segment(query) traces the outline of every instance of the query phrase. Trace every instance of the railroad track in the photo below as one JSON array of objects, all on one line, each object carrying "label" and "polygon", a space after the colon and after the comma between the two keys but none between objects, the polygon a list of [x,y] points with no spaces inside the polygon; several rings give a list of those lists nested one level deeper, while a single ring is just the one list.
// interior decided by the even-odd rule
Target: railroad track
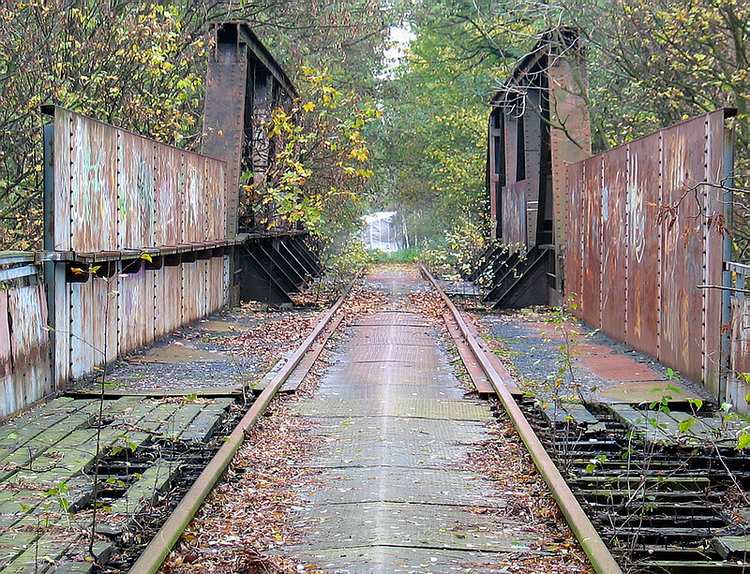
[{"label": "railroad track", "polygon": [[282,365],[273,371],[272,376],[261,393],[255,398],[249,409],[229,433],[221,447],[207,463],[189,489],[129,570],[129,574],[152,574],[158,571],[166,558],[208,495],[224,473],[244,441],[247,432],[263,415],[276,395],[287,385],[300,382],[310,370],[323,349],[328,339],[335,331],[342,318],[336,314],[347,297],[349,290],[345,289],[336,302],[327,311],[323,312],[312,331]]},{"label": "railroad track", "polygon": [[[704,405],[699,414],[687,410],[666,413],[658,410],[647,411],[627,405],[569,405],[557,412],[520,393],[507,370],[485,346],[428,270],[421,266],[422,275],[432,283],[450,309],[445,320],[479,393],[497,395],[595,570],[600,573],[633,572],[668,574],[696,574],[704,572],[750,572],[747,511],[729,511],[732,498],[735,506],[750,506],[743,492],[750,483],[750,460],[735,451],[732,429],[716,428],[727,424],[713,408]],[[694,418],[691,425],[680,426],[679,422]]]},{"label": "railroad track", "polygon": [[[537,401],[522,396],[506,368],[487,347],[432,276],[423,266],[420,270],[446,304],[448,310],[443,317],[470,376],[480,395],[497,396],[594,569],[599,573],[644,572],[653,573],[750,572],[750,564],[745,559],[745,531],[737,515],[727,511],[727,500],[750,481],[750,463],[727,445],[715,445],[714,451],[703,448],[693,439],[680,444],[667,441],[661,426],[641,426],[640,432],[633,432],[640,411],[626,406],[611,408],[600,405],[567,405],[563,416],[542,407]],[[224,417],[214,434],[219,440],[186,448],[180,441],[164,444],[151,456],[147,445],[136,451],[144,455],[127,461],[127,476],[141,473],[133,464],[143,463],[143,475],[161,467],[181,468],[171,487],[180,500],[167,516],[153,519],[149,533],[159,529],[147,545],[127,550],[128,538],[122,538],[122,531],[106,533],[120,540],[119,561],[108,563],[111,571],[145,574],[156,573],[238,451],[248,430],[260,419],[278,392],[301,382],[340,323],[343,314],[338,312],[347,294],[321,315],[307,339],[269,377],[265,388],[246,409]],[[96,500],[116,506],[128,485],[108,486]],[[125,463],[115,455],[100,462],[100,473],[116,477]],[[233,398],[215,398],[217,414]],[[699,424],[707,426],[716,416],[708,411]],[[119,401],[111,401],[111,408],[116,408]]]}]

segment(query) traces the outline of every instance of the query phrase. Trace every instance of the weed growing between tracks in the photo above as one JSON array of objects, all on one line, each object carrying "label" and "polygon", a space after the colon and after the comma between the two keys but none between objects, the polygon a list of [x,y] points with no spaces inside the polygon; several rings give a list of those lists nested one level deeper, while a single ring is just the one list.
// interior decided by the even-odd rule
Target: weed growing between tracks
[{"label": "weed growing between tracks", "polygon": [[491,402],[496,418],[486,425],[490,438],[474,446],[466,462],[467,469],[492,480],[497,491],[511,495],[505,508],[493,512],[497,521],[502,522],[506,519],[518,522],[518,517],[523,517],[524,532],[532,534],[539,541],[531,547],[531,551],[515,554],[503,571],[510,573],[546,574],[593,573],[586,557],[564,519],[546,484],[536,470],[530,457],[498,400],[493,398]]}]

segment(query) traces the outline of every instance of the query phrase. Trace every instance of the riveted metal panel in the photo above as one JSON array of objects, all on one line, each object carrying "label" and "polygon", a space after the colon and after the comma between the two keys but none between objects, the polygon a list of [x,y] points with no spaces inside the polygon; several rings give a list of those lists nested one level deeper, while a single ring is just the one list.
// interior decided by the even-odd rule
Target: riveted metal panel
[{"label": "riveted metal panel", "polygon": [[226,210],[225,199],[226,191],[223,165],[216,162],[206,161],[207,172],[206,187],[207,240],[212,241],[217,241],[221,240],[225,237],[226,225]]},{"label": "riveted metal panel", "polygon": [[2,384],[0,391],[0,416],[4,417],[14,412],[19,408],[17,402],[13,375],[12,360],[12,355],[8,309],[8,291],[0,291],[0,381]]},{"label": "riveted metal panel", "polygon": [[506,183],[511,184],[517,180],[517,146],[518,118],[512,114],[505,114],[503,123],[505,146],[505,165]]},{"label": "riveted metal panel", "polygon": [[[582,288],[582,239],[583,213],[580,208],[570,209],[566,213],[568,233],[565,240],[564,256],[565,300],[576,312],[580,311]],[[584,170],[586,165],[582,162],[566,165],[566,188],[569,193],[571,206],[583,206]]]},{"label": "riveted metal panel", "polygon": [[549,87],[550,111],[550,139],[552,170],[554,229],[555,244],[564,245],[566,233],[565,227],[567,214],[569,207],[569,192],[564,186],[564,174],[565,164],[579,161],[589,156],[591,152],[591,138],[588,107],[584,96],[586,92],[586,80],[585,69],[582,63],[572,62],[565,58],[558,57],[553,59],[547,70]]},{"label": "riveted metal panel", "polygon": [[[707,219],[704,225],[704,239],[705,283],[709,285],[722,285],[724,252],[724,226],[729,224],[724,219],[725,213],[731,210],[731,194],[714,185],[702,187],[704,210]],[[711,389],[718,391],[721,362],[722,314],[722,291],[718,289],[704,289],[705,321],[703,378]],[[706,115],[706,180],[714,184],[725,184],[724,179],[727,167],[731,170],[732,166],[725,166],[725,161],[731,162],[725,155],[726,133],[724,109]]]},{"label": "riveted metal panel", "polygon": [[601,192],[602,257],[601,264],[601,306],[602,328],[604,332],[620,340],[626,340],[626,284],[627,264],[626,205],[628,169],[628,157],[627,148],[621,147],[606,155]]},{"label": "riveted metal panel", "polygon": [[243,45],[219,43],[212,52],[208,67],[204,116],[203,153],[226,161],[226,185],[227,193],[225,215],[225,233],[228,238],[234,238],[237,230],[237,216],[239,205],[241,157],[244,139],[245,110],[248,62],[247,57],[247,46]]},{"label": "riveted metal panel", "polygon": [[207,312],[210,313],[220,309],[224,304],[224,294],[225,290],[224,279],[224,256],[217,256],[209,260],[208,293],[208,307]]},{"label": "riveted metal panel", "polygon": [[518,244],[527,245],[527,222],[526,201],[529,182],[525,180],[507,186],[504,191],[504,201],[502,217],[502,226],[503,242],[507,244]]},{"label": "riveted metal panel", "polygon": [[528,181],[526,201],[527,220],[527,237],[528,245],[532,246],[536,244],[540,188],[541,161],[542,147],[542,117],[540,97],[540,91],[533,89],[527,93],[526,112],[524,116],[525,160],[525,167],[526,177]]},{"label": "riveted metal panel", "polygon": [[15,400],[16,408],[21,408],[49,394],[52,389],[47,321],[46,298],[42,284],[9,289],[7,303],[10,331],[10,342],[13,372]]},{"label": "riveted metal panel", "polygon": [[124,249],[138,249],[154,245],[155,208],[154,195],[154,141],[118,129],[117,133],[118,151],[118,220],[119,248]]},{"label": "riveted metal panel", "polygon": [[601,327],[601,266],[602,169],[605,162],[601,155],[585,160],[584,179],[584,184],[581,209],[583,213],[582,231],[582,257],[583,265],[581,299],[581,317],[590,324],[597,327]]},{"label": "riveted metal panel", "polygon": [[145,317],[149,313],[153,316],[153,301],[148,299],[149,292],[147,285],[147,272],[142,265],[140,270],[136,273],[121,275],[119,279],[118,316],[118,345],[120,354],[127,353],[152,340],[147,336],[147,321]]},{"label": "riveted metal panel", "polygon": [[182,273],[181,266],[165,266],[155,272],[154,279],[155,289],[154,306],[155,326],[154,324],[155,338],[161,337],[179,327],[181,323],[182,305]]},{"label": "riveted metal panel", "polygon": [[226,179],[224,162],[197,154],[184,151],[68,111],[57,108],[55,119],[55,151],[54,244],[56,249],[88,253],[170,246],[182,243],[200,243],[225,240],[226,236]]},{"label": "riveted metal panel", "polygon": [[202,260],[197,262],[198,264],[198,272],[199,276],[198,281],[198,286],[197,303],[196,307],[197,311],[196,319],[201,318],[208,314],[208,294],[209,272],[210,260]]},{"label": "riveted metal panel", "polygon": [[117,309],[118,305],[117,280],[91,277],[86,283],[71,283],[70,326],[69,337],[71,376],[80,377],[89,373],[96,367],[105,364],[105,345],[106,347],[106,362],[116,359],[118,349],[117,336]]},{"label": "riveted metal panel", "polygon": [[117,139],[115,130],[111,127],[76,114],[71,114],[70,152],[56,159],[56,164],[65,162],[66,156],[70,164],[70,196],[67,201],[70,206],[70,248],[75,251],[86,252],[117,250]]},{"label": "riveted metal panel", "polygon": [[660,134],[655,134],[649,137],[638,140],[628,145],[629,159],[627,198],[628,219],[627,224],[628,248],[627,255],[627,303],[626,307],[628,330],[626,340],[630,345],[653,356],[657,356],[659,311],[658,302],[658,293],[660,245],[660,228],[657,219],[660,202]]},{"label": "riveted metal panel", "polygon": [[731,348],[730,353],[731,361],[730,366],[731,374],[730,383],[727,387],[727,395],[726,399],[742,412],[747,412],[748,408],[747,396],[750,391],[749,385],[737,374],[750,372],[750,299],[744,298],[732,298],[731,303]]},{"label": "riveted metal panel", "polygon": [[154,244],[162,246],[175,246],[181,242],[182,232],[181,228],[182,216],[182,193],[185,183],[185,174],[183,152],[174,148],[158,148],[155,157],[155,211]]},{"label": "riveted metal panel", "polygon": [[229,255],[225,255],[223,258],[223,304],[231,304],[230,297],[231,277],[232,279],[231,270],[231,260]]},{"label": "riveted metal panel", "polygon": [[[676,125],[568,168],[568,185],[572,202],[568,219],[569,238],[565,258],[566,293],[570,293],[577,278],[574,250],[579,235],[582,243],[582,288],[578,314],[591,324],[602,327],[608,334],[654,356],[690,379],[704,381],[712,391],[718,391],[721,348],[721,291],[706,286],[722,285],[724,203],[721,186],[724,175],[725,130],[724,111],[720,110]],[[583,170],[582,188],[577,184]]]},{"label": "riveted metal panel", "polygon": [[[701,215],[700,190],[691,191],[705,177],[705,126],[703,117],[662,130],[662,165],[663,204],[667,206],[680,206],[676,217],[667,216],[662,227],[661,290],[661,320],[659,358],[666,364],[674,366],[684,375],[695,380],[702,380],[703,327],[705,322],[703,292],[698,286],[704,283],[703,231]],[[694,199],[692,194],[698,194],[698,202]]]},{"label": "riveted metal panel", "polygon": [[202,201],[205,191],[206,170],[205,161],[203,157],[185,153],[185,184],[183,192],[182,243],[200,243],[206,241],[206,206]]},{"label": "riveted metal panel", "polygon": [[203,308],[203,298],[205,291],[204,261],[197,261],[189,263],[182,264],[182,323],[188,323],[198,319],[201,315]]},{"label": "riveted metal panel", "polygon": [[71,182],[71,156],[70,152],[71,140],[71,113],[66,110],[58,109],[55,114],[54,121],[54,214],[52,214],[53,228],[53,239],[54,249],[65,251],[70,250],[70,214],[71,194],[70,190]]}]

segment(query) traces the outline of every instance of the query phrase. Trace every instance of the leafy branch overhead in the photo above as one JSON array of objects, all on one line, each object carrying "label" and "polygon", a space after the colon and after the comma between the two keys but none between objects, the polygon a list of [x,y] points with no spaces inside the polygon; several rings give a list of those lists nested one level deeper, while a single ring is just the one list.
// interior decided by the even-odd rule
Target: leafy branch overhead
[{"label": "leafy branch overhead", "polygon": [[[272,205],[274,215],[289,224],[302,224],[312,233],[326,238],[350,227],[358,220],[360,201],[373,172],[370,166],[370,154],[365,133],[366,128],[380,117],[381,113],[372,102],[365,101],[353,91],[338,88],[329,72],[303,67],[299,88],[303,95],[287,110],[280,107],[273,110],[265,128],[267,135],[274,143],[275,152],[265,178],[244,184],[244,209],[267,212],[263,207]],[[272,227],[274,222],[265,222]]]}]

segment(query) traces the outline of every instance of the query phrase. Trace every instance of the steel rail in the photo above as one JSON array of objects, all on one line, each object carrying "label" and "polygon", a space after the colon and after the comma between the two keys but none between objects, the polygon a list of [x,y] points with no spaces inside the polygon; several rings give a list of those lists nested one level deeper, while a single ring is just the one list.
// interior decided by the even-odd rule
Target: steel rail
[{"label": "steel rail", "polygon": [[171,550],[202,504],[229,465],[244,441],[247,430],[254,425],[264,413],[279,390],[301,362],[303,358],[318,337],[328,325],[349,294],[350,286],[342,294],[333,306],[322,314],[315,327],[282,368],[256,399],[221,447],[207,465],[130,569],[128,574],[153,574],[158,571]]},{"label": "steel rail", "polygon": [[503,382],[503,378],[494,367],[479,344],[474,333],[470,330],[460,312],[439,285],[433,276],[425,266],[420,264],[420,272],[433,286],[450,310],[466,341],[488,378],[528,451],[537,469],[543,477],[567,522],[590,561],[593,568],[599,574],[622,574],[622,571],[545,449],[510,392]]}]

